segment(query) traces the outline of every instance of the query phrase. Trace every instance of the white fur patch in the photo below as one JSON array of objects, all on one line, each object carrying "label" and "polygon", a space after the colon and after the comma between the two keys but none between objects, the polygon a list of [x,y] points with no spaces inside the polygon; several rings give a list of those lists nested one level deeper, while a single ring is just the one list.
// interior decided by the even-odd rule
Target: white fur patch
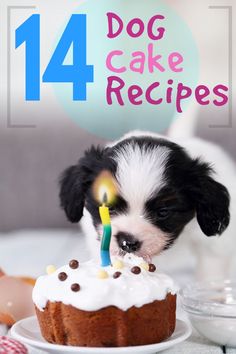
[{"label": "white fur patch", "polygon": [[114,159],[117,163],[117,169],[116,176],[119,187],[121,196],[125,199],[129,206],[130,213],[134,215],[141,215],[143,212],[144,203],[151,197],[153,193],[161,189],[165,183],[164,176],[165,166],[168,158],[169,150],[167,147],[159,146],[151,148],[143,147],[130,143],[119,149],[116,153]]}]

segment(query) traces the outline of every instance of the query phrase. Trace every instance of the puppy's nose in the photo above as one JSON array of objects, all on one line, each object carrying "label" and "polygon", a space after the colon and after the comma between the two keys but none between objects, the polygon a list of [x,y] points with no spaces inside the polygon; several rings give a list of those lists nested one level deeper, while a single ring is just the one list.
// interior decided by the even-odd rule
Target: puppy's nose
[{"label": "puppy's nose", "polygon": [[134,252],[140,249],[141,245],[141,242],[136,239],[133,235],[127,233],[121,232],[119,232],[116,236],[119,247],[124,251],[130,253]]}]

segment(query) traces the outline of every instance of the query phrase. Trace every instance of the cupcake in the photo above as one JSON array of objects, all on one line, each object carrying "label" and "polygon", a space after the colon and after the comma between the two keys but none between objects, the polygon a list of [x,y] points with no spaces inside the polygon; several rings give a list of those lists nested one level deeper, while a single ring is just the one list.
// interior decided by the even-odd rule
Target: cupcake
[{"label": "cupcake", "polygon": [[74,259],[68,264],[37,279],[33,292],[33,299],[42,335],[48,342],[66,345],[96,347],[113,347],[143,345],[161,342],[171,336],[175,328],[176,316],[176,293],[177,289],[171,278],[157,270],[154,264],[148,264],[138,257],[127,255],[122,259],[113,259],[112,265],[102,268],[92,260],[83,264]]}]

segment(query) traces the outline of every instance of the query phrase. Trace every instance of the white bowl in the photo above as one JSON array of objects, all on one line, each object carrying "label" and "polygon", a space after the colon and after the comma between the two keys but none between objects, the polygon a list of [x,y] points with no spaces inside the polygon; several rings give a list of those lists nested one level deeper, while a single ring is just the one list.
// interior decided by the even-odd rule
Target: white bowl
[{"label": "white bowl", "polygon": [[228,280],[218,281],[200,282],[195,284],[189,285],[180,291],[181,300],[182,306],[188,314],[192,324],[197,330],[201,334],[212,341],[219,344],[227,346],[236,347],[236,281]]}]

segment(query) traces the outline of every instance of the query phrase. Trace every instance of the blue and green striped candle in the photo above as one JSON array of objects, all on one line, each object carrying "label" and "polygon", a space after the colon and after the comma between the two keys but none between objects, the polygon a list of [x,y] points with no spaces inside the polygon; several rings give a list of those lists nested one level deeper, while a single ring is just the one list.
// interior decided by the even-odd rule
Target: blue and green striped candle
[{"label": "blue and green striped candle", "polygon": [[106,205],[107,199],[107,195],[105,192],[103,198],[103,203],[99,208],[99,212],[101,220],[103,227],[103,234],[101,242],[101,248],[100,252],[101,258],[101,266],[103,267],[111,265],[110,253],[110,249],[111,233],[112,232],[111,225],[109,209]]}]

